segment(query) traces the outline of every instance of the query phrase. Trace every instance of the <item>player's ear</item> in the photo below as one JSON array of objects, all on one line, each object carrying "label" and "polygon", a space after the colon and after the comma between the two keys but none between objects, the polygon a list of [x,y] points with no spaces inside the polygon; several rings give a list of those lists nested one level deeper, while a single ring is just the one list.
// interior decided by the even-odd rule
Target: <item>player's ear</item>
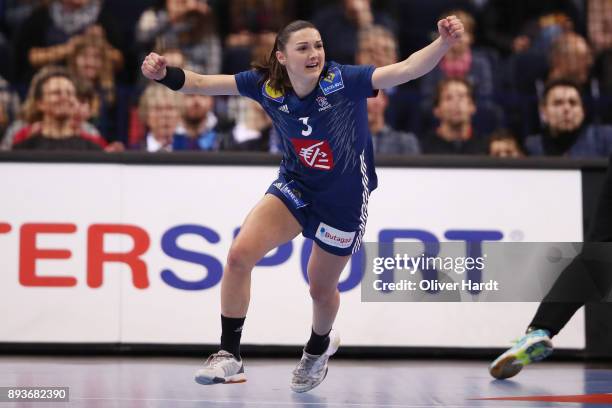
[{"label": "player's ear", "polygon": [[284,66],[285,64],[286,66],[286,56],[279,50],[278,49],[275,53],[275,55],[280,64]]}]

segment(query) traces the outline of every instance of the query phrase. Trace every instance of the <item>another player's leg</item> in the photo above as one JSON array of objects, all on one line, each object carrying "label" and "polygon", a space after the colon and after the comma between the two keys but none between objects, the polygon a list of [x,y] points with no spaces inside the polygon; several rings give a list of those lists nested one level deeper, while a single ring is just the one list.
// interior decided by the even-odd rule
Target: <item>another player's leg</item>
[{"label": "another player's leg", "polygon": [[492,376],[499,379],[509,378],[518,374],[525,365],[543,360],[551,354],[553,350],[551,338],[559,333],[579,308],[587,302],[597,302],[606,296],[612,287],[612,276],[610,272],[612,265],[611,255],[607,245],[612,241],[612,168],[611,164],[598,200],[598,204],[582,251],[563,271],[539,307],[526,334],[517,341],[514,346],[502,354],[490,365],[489,370]]},{"label": "another player's leg", "polygon": [[254,208],[247,217],[229,252],[221,284],[221,310],[222,330],[220,350],[208,358],[203,367],[196,372],[195,380],[199,383],[204,385],[222,383],[233,383],[246,381],[243,364],[240,355],[240,338],[250,300],[251,270],[260,259],[271,250],[291,240],[301,232],[302,228],[281,200],[268,193]]},{"label": "another player's leg", "polygon": [[323,250],[315,242],[308,265],[308,272],[310,291],[313,302],[313,321],[310,338],[304,349],[302,358],[293,372],[291,383],[291,389],[296,392],[306,392],[320,384],[327,374],[329,357],[335,353],[340,343],[339,335],[332,329],[340,304],[340,296],[337,287],[340,275],[351,256],[337,256]]},{"label": "another player's leg", "polygon": [[[579,308],[584,304],[584,300],[575,301],[583,296],[587,296],[590,289],[587,267],[581,252],[563,271],[540,305],[525,335],[518,339],[513,346],[491,363],[489,371],[492,376],[498,379],[505,379],[517,375],[522,369],[526,365],[543,360],[551,354],[553,350],[551,338],[561,330]],[[573,302],[569,302],[571,295],[577,295]],[[573,293],[576,291],[580,292],[580,294]]]}]

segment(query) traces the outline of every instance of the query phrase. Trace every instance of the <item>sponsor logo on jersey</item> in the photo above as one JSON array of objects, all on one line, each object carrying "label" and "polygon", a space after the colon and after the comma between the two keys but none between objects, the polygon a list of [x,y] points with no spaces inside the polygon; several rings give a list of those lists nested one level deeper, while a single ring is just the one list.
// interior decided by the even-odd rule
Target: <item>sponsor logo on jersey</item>
[{"label": "sponsor logo on jersey", "polygon": [[263,84],[262,88],[262,92],[264,96],[274,101],[279,103],[283,103],[284,99],[284,95],[282,91],[271,87],[269,81],[269,80]]},{"label": "sponsor logo on jersey", "polygon": [[298,154],[301,163],[310,168],[325,170],[331,170],[334,166],[332,150],[327,141],[313,140],[309,140],[295,139],[294,137],[291,141],[297,154]]},{"label": "sponsor logo on jersey", "polygon": [[347,248],[351,246],[354,240],[355,232],[346,232],[332,227],[322,222],[318,226],[315,237],[325,244],[336,247],[343,248]]},{"label": "sponsor logo on jersey", "polygon": [[287,104],[285,104],[278,108],[279,111],[289,114],[290,112],[288,108]]},{"label": "sponsor logo on jersey", "polygon": [[309,205],[303,201],[301,192],[297,189],[291,186],[294,181],[290,181],[290,182],[283,185],[282,181],[273,184],[281,193],[293,203],[296,209],[298,209]]},{"label": "sponsor logo on jersey", "polygon": [[318,96],[316,99],[317,103],[319,104],[319,108],[318,111],[321,112],[331,108],[332,106],[328,101],[326,97],[322,96]]},{"label": "sponsor logo on jersey", "polygon": [[342,76],[340,69],[337,67],[331,67],[328,71],[324,78],[319,81],[319,85],[324,95],[328,95],[344,88]]}]

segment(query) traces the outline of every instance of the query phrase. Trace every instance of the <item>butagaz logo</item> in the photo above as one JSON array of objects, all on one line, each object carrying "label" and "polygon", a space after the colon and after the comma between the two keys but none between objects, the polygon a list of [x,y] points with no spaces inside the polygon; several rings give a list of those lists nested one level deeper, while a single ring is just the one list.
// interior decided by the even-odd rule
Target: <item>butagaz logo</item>
[{"label": "butagaz logo", "polygon": [[321,222],[318,227],[317,231],[316,236],[320,241],[328,245],[341,248],[346,248],[350,247],[354,240],[355,232],[346,232],[332,227],[326,224]]},{"label": "butagaz logo", "polygon": [[287,104],[285,104],[278,108],[279,111],[289,114],[290,113],[288,108]]},{"label": "butagaz logo", "polygon": [[328,72],[324,78],[319,81],[319,85],[324,95],[328,95],[344,88],[342,76],[340,69],[337,67],[332,67]]},{"label": "butagaz logo", "polygon": [[319,107],[318,111],[321,112],[331,108],[332,106],[328,101],[326,97],[322,96],[320,96],[316,98],[316,100],[320,107]]},{"label": "butagaz logo", "polygon": [[331,170],[334,164],[332,151],[327,141],[293,139],[292,139],[291,140],[295,150],[298,155],[301,162],[303,164],[310,168],[325,170]]}]

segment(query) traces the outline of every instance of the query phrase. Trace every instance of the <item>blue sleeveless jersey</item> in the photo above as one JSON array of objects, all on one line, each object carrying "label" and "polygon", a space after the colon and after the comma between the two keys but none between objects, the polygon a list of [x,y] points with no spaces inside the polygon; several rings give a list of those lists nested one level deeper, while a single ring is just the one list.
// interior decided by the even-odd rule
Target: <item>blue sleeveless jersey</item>
[{"label": "blue sleeveless jersey", "polygon": [[317,87],[308,95],[301,100],[292,90],[285,94],[272,89],[257,71],[241,72],[235,76],[239,93],[259,102],[270,117],[281,139],[283,155],[279,174],[287,180],[295,180],[305,193],[319,202],[339,207],[361,206],[367,202],[368,193],[377,187],[377,178],[374,168],[372,140],[368,129],[367,108],[367,98],[374,95],[372,84],[373,66],[349,66],[331,62],[325,65]]}]

